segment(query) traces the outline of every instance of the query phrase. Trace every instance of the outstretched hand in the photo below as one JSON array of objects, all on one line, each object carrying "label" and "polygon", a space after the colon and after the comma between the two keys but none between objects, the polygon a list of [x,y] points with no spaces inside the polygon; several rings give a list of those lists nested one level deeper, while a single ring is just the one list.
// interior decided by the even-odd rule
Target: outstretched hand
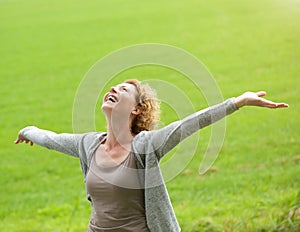
[{"label": "outstretched hand", "polygon": [[30,140],[26,139],[19,131],[18,137],[15,141],[14,143],[16,144],[25,142],[26,143],[30,143],[30,146],[33,146],[34,143]]},{"label": "outstretched hand", "polygon": [[266,99],[262,98],[262,97],[266,95],[266,92],[262,91],[254,93],[255,92],[246,92],[243,94],[235,98],[235,105],[239,108],[243,107],[244,106],[254,106],[272,108],[284,108],[288,107],[288,104],[284,103],[276,103]]}]

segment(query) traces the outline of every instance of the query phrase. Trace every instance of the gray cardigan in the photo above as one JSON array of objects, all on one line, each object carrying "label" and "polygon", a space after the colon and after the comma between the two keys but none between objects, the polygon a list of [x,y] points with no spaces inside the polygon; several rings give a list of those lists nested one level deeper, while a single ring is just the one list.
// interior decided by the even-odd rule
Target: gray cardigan
[{"label": "gray cardigan", "polygon": [[[144,131],[135,136],[132,142],[132,151],[135,155],[140,181],[145,191],[145,207],[147,224],[150,231],[157,232],[169,232],[181,231],[178,223],[160,171],[159,164],[160,159],[180,142],[187,137],[198,130],[215,122],[229,114],[233,113],[237,109],[232,98],[222,103],[197,112],[179,121],[174,122],[160,129],[151,131]],[[92,156],[95,151],[107,134],[102,132],[91,132],[83,134],[66,134],[68,133],[57,134],[51,131],[43,130],[33,126],[28,126],[21,131],[22,135],[26,138],[41,146],[74,156],[80,159],[83,175],[85,179]]]}]

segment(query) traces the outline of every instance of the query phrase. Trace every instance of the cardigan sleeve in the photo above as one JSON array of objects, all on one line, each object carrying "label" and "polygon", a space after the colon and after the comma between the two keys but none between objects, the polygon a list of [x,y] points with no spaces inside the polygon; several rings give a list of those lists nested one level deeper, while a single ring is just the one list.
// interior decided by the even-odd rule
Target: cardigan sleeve
[{"label": "cardigan sleeve", "polygon": [[79,157],[79,146],[78,144],[82,136],[83,135],[77,134],[72,134],[64,133],[58,134],[54,132],[47,130],[40,129],[34,126],[30,126],[23,128],[20,132],[25,138],[31,140],[32,142],[44,147],[64,153],[75,157]]},{"label": "cardigan sleeve", "polygon": [[154,130],[149,132],[150,134],[149,138],[151,142],[153,151],[154,151],[159,161],[167,152],[168,152],[172,149],[179,143],[186,138],[197,131],[219,120],[232,113],[238,109],[234,103],[234,98],[230,98],[222,103],[212,106],[188,116],[181,120],[172,123],[158,130]]}]

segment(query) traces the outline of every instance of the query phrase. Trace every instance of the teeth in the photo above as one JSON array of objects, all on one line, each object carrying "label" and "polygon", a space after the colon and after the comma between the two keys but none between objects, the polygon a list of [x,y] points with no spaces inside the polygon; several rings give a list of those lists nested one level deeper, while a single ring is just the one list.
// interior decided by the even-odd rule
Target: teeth
[{"label": "teeth", "polygon": [[113,96],[109,96],[108,99],[109,101],[116,102],[118,100]]}]

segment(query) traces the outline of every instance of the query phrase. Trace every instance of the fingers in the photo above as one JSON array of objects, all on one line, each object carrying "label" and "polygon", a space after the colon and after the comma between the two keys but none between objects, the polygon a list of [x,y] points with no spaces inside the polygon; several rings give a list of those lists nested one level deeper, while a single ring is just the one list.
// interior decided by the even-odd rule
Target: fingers
[{"label": "fingers", "polygon": [[276,107],[274,108],[285,108],[289,107],[289,105],[285,103],[276,103]]},{"label": "fingers", "polygon": [[[259,106],[261,106],[271,108],[285,108],[289,107],[289,105],[285,103],[277,103],[264,99],[262,99],[261,103],[263,104]],[[258,97],[262,97],[266,95],[266,92],[264,91],[258,91],[260,92],[256,92],[256,94]]]},{"label": "fingers", "polygon": [[16,144],[25,142],[26,144],[30,143],[30,146],[33,146],[34,144],[31,140],[23,139],[19,138],[15,140],[14,143]]},{"label": "fingers", "polygon": [[263,99],[265,100],[263,101],[261,106],[271,108],[284,108],[289,107],[289,105],[285,103],[277,103],[267,100]]},{"label": "fingers", "polygon": [[16,144],[24,142],[24,139],[18,138],[17,138],[14,143]]},{"label": "fingers", "polygon": [[265,100],[261,102],[263,103],[259,106],[270,108],[276,108],[277,106],[277,104],[271,101]]}]

